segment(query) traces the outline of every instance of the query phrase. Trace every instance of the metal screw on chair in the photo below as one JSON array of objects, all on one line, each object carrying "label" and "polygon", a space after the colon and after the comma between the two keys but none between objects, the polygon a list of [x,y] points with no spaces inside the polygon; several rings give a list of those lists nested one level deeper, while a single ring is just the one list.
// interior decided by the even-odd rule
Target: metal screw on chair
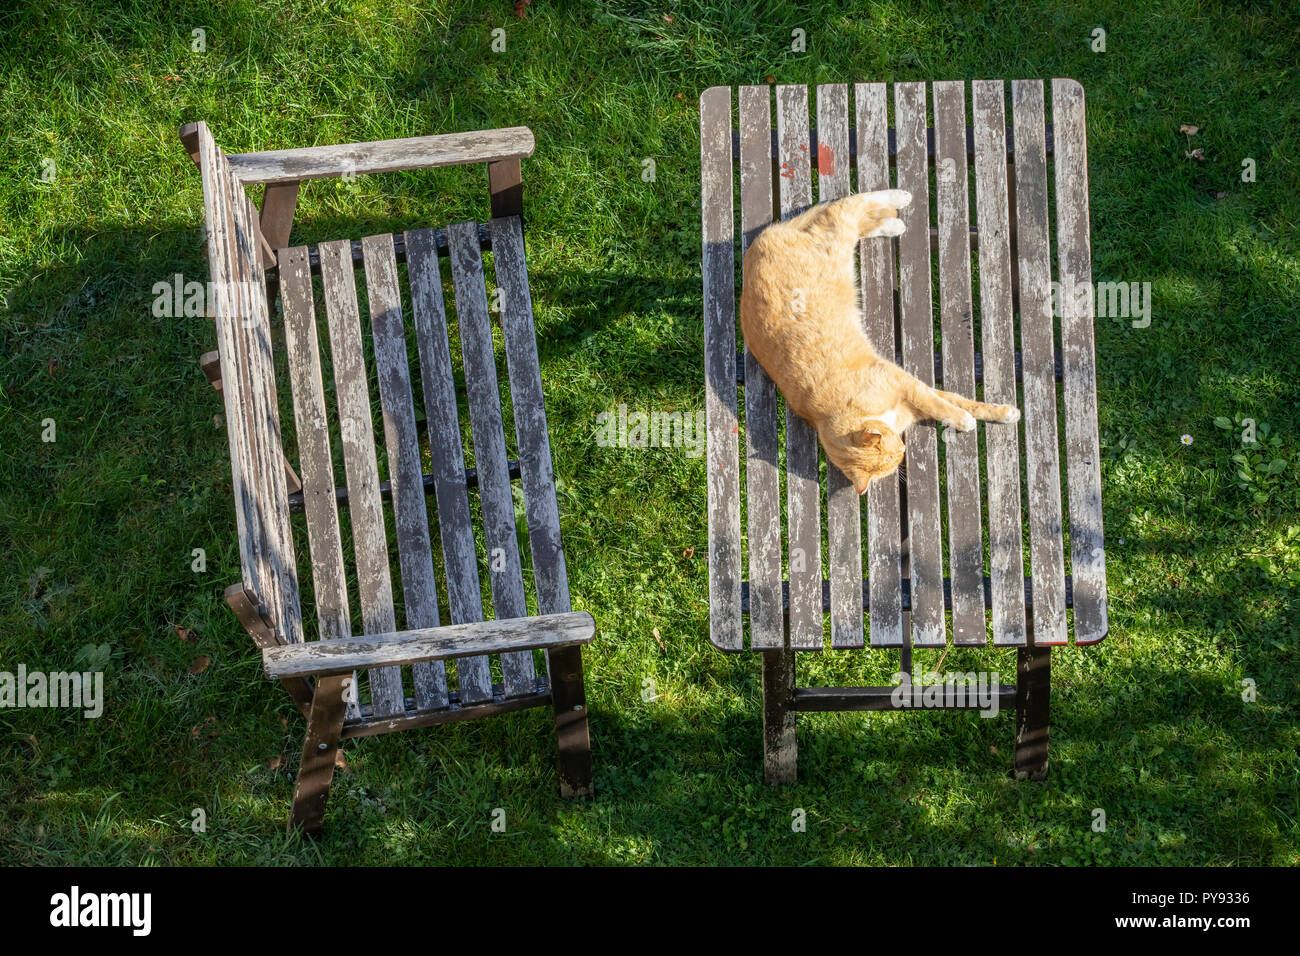
[{"label": "metal screw on chair", "polygon": [[328,749],[328,744],[324,742],[318,743],[318,750],[324,751]]}]

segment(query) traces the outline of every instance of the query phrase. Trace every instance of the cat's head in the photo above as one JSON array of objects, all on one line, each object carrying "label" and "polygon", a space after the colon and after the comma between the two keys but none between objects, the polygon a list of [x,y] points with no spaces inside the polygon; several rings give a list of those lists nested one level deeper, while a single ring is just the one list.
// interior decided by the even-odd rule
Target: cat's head
[{"label": "cat's head", "polygon": [[882,422],[873,419],[865,422],[860,428],[823,443],[828,456],[853,484],[859,496],[865,493],[871,481],[892,474],[904,459],[905,447],[900,436]]}]

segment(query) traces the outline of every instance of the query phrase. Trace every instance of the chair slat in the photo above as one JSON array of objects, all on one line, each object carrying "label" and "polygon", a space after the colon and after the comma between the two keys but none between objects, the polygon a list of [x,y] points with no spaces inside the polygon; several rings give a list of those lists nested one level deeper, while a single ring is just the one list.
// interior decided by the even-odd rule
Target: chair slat
[{"label": "chair slat", "polygon": [[288,506],[268,308],[266,298],[266,278],[263,266],[263,245],[256,208],[233,174],[225,177],[230,190],[229,211],[234,238],[235,292],[241,318],[235,336],[243,340],[248,400],[251,412],[250,433],[257,463],[258,511],[263,528],[262,543],[271,581],[266,599],[282,638],[290,643],[302,643],[303,637],[296,568]]},{"label": "chair slat", "polygon": [[1052,80],[1058,280],[1063,291],[1061,328],[1064,369],[1065,438],[1068,485],[1075,643],[1093,644],[1106,636],[1108,630],[1093,323],[1093,299],[1091,294],[1070,295],[1070,289],[1092,290],[1084,90],[1077,81],[1066,79]]},{"label": "chair slat", "polygon": [[540,614],[556,614],[571,611],[567,569],[561,540],[560,521],[537,347],[534,317],[527,275],[521,220],[516,216],[493,219],[490,224],[496,282],[502,293],[501,317],[512,403],[538,607]]},{"label": "chair slat", "polygon": [[[349,490],[349,509],[364,633],[384,633],[396,630],[389,559],[378,477],[371,410],[350,244],[343,240],[323,243],[318,247],[344,457],[346,479]],[[404,713],[405,704],[399,667],[372,668],[368,673],[371,698],[376,716],[387,717]]]},{"label": "chair slat", "polygon": [[[748,577],[750,601],[750,647],[754,649],[779,649],[785,645],[782,587],[782,554],[777,397],[775,385],[747,347],[744,352]],[[769,86],[741,86],[739,98],[742,255],[759,231],[772,222],[774,201],[771,152],[771,95]]]},{"label": "chair slat", "polygon": [[[980,318],[985,402],[1017,405],[1004,109],[1005,84],[999,80],[973,82],[976,189],[976,220],[979,233]],[[1026,628],[1019,453],[1019,428],[994,426],[985,429],[989,530],[992,619],[995,644],[1021,646],[1026,643]]]},{"label": "chair slat", "polygon": [[[912,203],[900,212],[906,229],[899,239],[899,276],[903,367],[923,382],[933,386],[933,322],[931,292],[931,260],[928,225],[929,209],[926,121],[926,88],[923,82],[895,83],[895,110],[897,187],[911,192]],[[912,643],[917,646],[942,646],[945,642],[945,628],[936,434],[933,423],[916,423],[908,431],[906,458],[909,558],[912,604]]]},{"label": "chair slat", "polygon": [[261,548],[252,485],[254,471],[247,415],[243,407],[240,385],[240,363],[236,360],[237,346],[235,335],[239,321],[232,298],[234,278],[230,250],[229,194],[220,154],[205,123],[198,123],[199,160],[204,198],[205,231],[210,273],[215,295],[214,316],[222,378],[227,384],[222,391],[231,461],[242,579],[260,595],[266,588],[260,558]]},{"label": "chair slat", "polygon": [[[902,621],[901,540],[899,479],[893,475],[872,482],[867,490],[868,530],[869,643],[873,646],[900,646],[903,642]],[[893,294],[893,243],[876,240],[863,240],[860,245],[862,313],[866,332],[876,352],[889,357],[895,353]],[[889,142],[885,83],[855,85],[857,191],[866,192],[889,188]]]},{"label": "chair slat", "polygon": [[[831,647],[836,648],[855,648],[864,646],[862,591],[862,551],[860,501],[851,481],[828,459],[827,464],[827,539],[831,604],[830,611]],[[816,96],[818,181],[818,202],[828,202],[850,194],[851,153],[849,137],[848,88],[844,83],[817,86]]]},{"label": "chair slat", "polygon": [[[407,630],[437,627],[440,623],[418,438],[414,410],[401,299],[392,234],[382,234],[362,239],[364,266],[395,521]],[[443,661],[418,662],[411,667],[416,710],[442,709],[449,703]]]},{"label": "chair slat", "polygon": [[1056,396],[1053,368],[1054,337],[1051,304],[1043,84],[1037,80],[1018,80],[1012,82],[1013,122],[1015,133],[1015,182],[1020,294],[1020,332],[1023,363],[1024,414],[1028,487],[1031,567],[1034,588],[1033,617],[1034,643],[1045,645],[1067,643]]},{"label": "chair slat", "polygon": [[[964,81],[934,82],[933,87],[936,148],[936,186],[938,226],[939,295],[944,390],[975,399],[973,315]],[[988,642],[982,584],[983,560],[978,431],[962,432],[945,430],[945,452],[949,573],[952,596],[952,640],[955,645],[978,645]],[[1006,427],[995,424],[985,428],[986,432]]]},{"label": "chair slat", "polygon": [[[298,448],[319,639],[336,639],[352,636],[326,406],[324,397],[311,274],[305,245],[279,251],[279,280]],[[345,695],[348,719],[360,718],[355,680]]]},{"label": "chair slat", "polygon": [[[405,233],[408,273],[420,366],[450,613],[453,624],[470,623],[484,620],[472,522],[464,474],[465,468],[435,229],[419,229]],[[469,704],[489,700],[493,694],[488,656],[478,656],[456,660],[457,691],[461,700]]]},{"label": "chair slat", "polygon": [[[821,518],[818,438],[813,427],[786,405],[787,555],[790,585],[789,642],[792,649],[821,649],[824,644],[824,617],[820,603],[821,565]],[[807,86],[791,85],[776,88],[780,174],[780,207],[783,220],[790,218],[812,206],[810,141]]]},{"label": "chair slat", "polygon": [[700,103],[702,206],[702,247],[707,453],[706,457],[709,561],[710,642],[722,650],[742,650],[740,504],[736,365],[735,237],[733,221],[733,178],[731,144],[731,88],[713,86],[702,93]]},{"label": "chair slat", "polygon": [[[483,268],[476,223],[468,222],[450,225],[447,229],[458,323],[469,402],[472,437],[496,619],[523,617],[527,614],[503,426],[503,422]],[[514,652],[501,655],[503,683],[507,696],[516,696],[535,691],[535,672],[530,652]]]}]

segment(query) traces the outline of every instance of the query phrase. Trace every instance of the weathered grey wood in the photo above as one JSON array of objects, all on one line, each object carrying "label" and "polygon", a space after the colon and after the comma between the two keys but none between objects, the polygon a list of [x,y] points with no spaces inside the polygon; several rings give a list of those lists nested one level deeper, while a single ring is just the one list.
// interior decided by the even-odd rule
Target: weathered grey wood
[{"label": "weathered grey wood", "polygon": [[230,218],[234,243],[235,287],[241,318],[235,337],[244,339],[251,414],[250,434],[254,444],[257,469],[254,487],[258,489],[258,509],[264,529],[262,542],[274,585],[270,598],[275,620],[287,641],[299,644],[303,639],[302,620],[288,502],[274,368],[263,256],[268,253],[257,222],[257,209],[234,176],[226,176],[230,191]]},{"label": "weathered grey wood", "polygon": [[[933,385],[933,319],[931,295],[931,260],[928,229],[929,191],[926,158],[926,86],[921,82],[894,84],[897,152],[897,187],[911,192],[912,202],[899,213],[906,227],[899,239],[899,288],[902,334],[903,367],[926,384]],[[915,423],[908,431],[906,456],[909,564],[912,593],[912,643],[917,646],[942,646],[945,642],[942,550],[935,423]]]},{"label": "weathered grey wood", "polygon": [[[528,653],[532,650],[589,643],[594,635],[594,620],[588,612],[581,611],[557,614],[448,625],[435,628],[376,634],[337,640],[263,648],[263,667],[267,676],[275,679],[342,674],[365,668],[389,669],[418,662],[499,653],[506,657],[508,652]],[[528,692],[536,692],[535,684]]]},{"label": "weathered grey wood", "polygon": [[[527,613],[509,477],[499,390],[481,254],[477,244],[477,224],[470,222],[451,225],[447,230],[451,251],[451,266],[461,347],[468,397],[475,462],[479,476],[479,490],[495,615],[497,619],[522,617]],[[531,653],[504,653],[501,659],[503,682],[509,696],[531,692],[535,671]]]},{"label": "weathered grey wood", "polygon": [[495,280],[501,295],[501,319],[510,388],[538,610],[544,615],[571,611],[567,570],[563,548],[530,291],[527,274],[521,220],[516,216],[491,220]]},{"label": "weathered grey wood", "polygon": [[[973,82],[976,189],[976,221],[982,237],[979,247],[980,307],[984,401],[996,404],[1017,404],[1005,132],[1004,83],[1000,80]],[[994,644],[1024,646],[1026,631],[1018,427],[996,426],[985,429],[989,523],[990,571]]]},{"label": "weathered grey wood", "polygon": [[[933,86],[936,144],[936,186],[938,221],[939,298],[945,390],[975,399],[973,302],[972,298],[964,81],[934,82]],[[987,628],[982,589],[983,560],[978,431],[960,432],[945,429],[945,454],[949,573],[952,597],[952,640],[956,645],[979,645],[987,642]],[[986,433],[1006,426],[994,425],[985,428]]]},{"label": "weathered grey wood", "polygon": [[[440,623],[418,439],[406,346],[405,326],[392,239],[389,233],[363,238],[364,261],[376,368],[383,419],[398,548],[407,629],[435,628]],[[444,708],[448,703],[445,669],[440,661],[415,664],[411,670],[417,710]]]},{"label": "weathered grey wood", "polygon": [[[335,483],[319,352],[313,293],[306,246],[283,249],[278,256],[281,296],[299,459],[303,473],[303,495],[319,637],[324,640],[351,636],[350,612],[337,506],[334,493]],[[348,719],[359,718],[356,682],[352,682],[345,697]]]},{"label": "weathered grey wood", "polygon": [[741,560],[736,362],[735,236],[733,224],[733,171],[731,159],[731,88],[714,86],[702,92],[700,102],[702,213],[702,260],[704,327],[709,596],[711,644],[722,650],[741,651],[743,639],[740,604]]},{"label": "weathered grey wood", "polygon": [[[789,646],[793,649],[821,649],[824,644],[824,616],[820,605],[821,559],[821,517],[818,438],[812,426],[786,405],[787,562],[790,585]],[[780,170],[780,204],[783,219],[788,219],[812,206],[808,98],[807,88],[801,85],[777,86],[776,91]]]},{"label": "weathered grey wood", "polygon": [[[750,647],[754,649],[779,649],[785,645],[785,630],[782,602],[782,550],[777,401],[776,386],[747,347],[744,351],[745,387],[745,432],[748,580],[750,599]],[[771,94],[769,86],[741,86],[739,97],[742,255],[759,231],[772,222],[774,192],[769,141],[771,133]]]},{"label": "weathered grey wood", "polygon": [[252,448],[239,383],[239,365],[235,358],[236,348],[235,333],[239,319],[231,298],[233,291],[230,258],[229,220],[226,213],[228,188],[220,161],[220,153],[205,123],[199,122],[194,127],[204,199],[205,231],[210,278],[213,284],[215,301],[213,311],[222,379],[232,384],[222,392],[230,456],[242,579],[247,586],[260,595],[267,587],[260,564],[259,531],[251,486]]},{"label": "weathered grey wood", "polygon": [[[1064,357],[1064,403],[1066,466],[1068,484],[1075,643],[1092,644],[1107,636],[1108,626],[1096,389],[1092,288],[1084,90],[1075,79],[1052,80],[1055,143],[1055,187],[1058,281],[1062,290],[1061,338]],[[1071,289],[1084,291],[1080,294],[1068,294]]]},{"label": "weathered grey wood", "polygon": [[[469,623],[484,620],[474,536],[465,478],[465,468],[440,270],[434,229],[420,229],[405,233],[408,273],[421,376],[450,614],[453,623]],[[489,659],[484,656],[457,659],[455,666],[460,699],[469,704],[490,700],[492,693]]]},{"label": "weathered grey wood", "polygon": [[[862,600],[862,551],[860,501],[854,486],[833,463],[827,460],[827,532],[829,577],[831,584],[830,630],[832,648],[861,648],[864,644],[864,612]],[[816,105],[819,171],[818,182],[818,202],[827,202],[849,195],[852,164],[849,133],[848,87],[842,84],[818,85]]]},{"label": "weathered grey wood", "polygon": [[[899,478],[891,476],[870,483],[867,493],[868,521],[869,637],[871,646],[901,646],[903,639]],[[856,147],[858,192],[869,192],[890,187],[886,86],[882,83],[855,85]],[[860,247],[862,310],[866,334],[878,352],[887,356],[895,354],[893,294],[893,243],[877,240],[863,240]]]},{"label": "weathered grey wood", "polygon": [[[368,634],[396,631],[390,567],[382,505],[378,492],[378,477],[370,399],[361,334],[354,273],[348,242],[340,241],[320,244],[324,301],[328,326],[346,478],[349,489],[349,509],[363,629]],[[378,716],[389,716],[403,712],[403,697],[400,672],[396,667],[370,670],[369,676],[370,695]]]},{"label": "weathered grey wood", "polygon": [[534,136],[525,126],[501,129],[303,148],[230,155],[228,159],[236,176],[244,183],[278,183],[345,174],[366,174],[529,157],[534,149]]},{"label": "weathered grey wood", "polygon": [[246,258],[240,247],[234,214],[238,188],[218,151],[215,166],[219,197],[218,213],[223,223],[220,235],[225,244],[218,268],[219,278],[215,280],[218,293],[217,318],[226,320],[229,327],[229,354],[234,374],[232,378],[233,414],[242,420],[245,462],[239,477],[250,500],[249,547],[257,567],[257,582],[251,582],[266,605],[272,624],[278,635],[282,635],[283,623],[282,596],[270,562],[274,548],[269,525],[266,519],[265,454],[253,385],[254,371],[247,330],[251,320],[243,294]]},{"label": "weathered grey wood", "polygon": [[1055,379],[1052,373],[1054,331],[1051,304],[1043,86],[1040,80],[1017,80],[1012,83],[1013,119],[1017,142],[1015,182],[1020,294],[1020,335],[1023,358],[1024,424],[1026,443],[1031,570],[1034,586],[1033,627],[1036,643],[1047,645],[1067,643],[1064,594],[1064,573]]}]

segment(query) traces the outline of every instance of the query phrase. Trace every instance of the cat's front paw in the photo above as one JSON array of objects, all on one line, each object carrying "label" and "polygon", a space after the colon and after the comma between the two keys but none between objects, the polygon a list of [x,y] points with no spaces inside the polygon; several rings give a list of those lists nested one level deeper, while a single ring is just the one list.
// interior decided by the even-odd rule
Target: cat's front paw
[{"label": "cat's front paw", "polygon": [[964,432],[968,432],[974,430],[976,426],[976,419],[968,412],[962,411],[959,417],[950,420],[946,420],[942,423],[955,431]]},{"label": "cat's front paw", "polygon": [[1019,409],[1013,406],[1003,406],[1001,417],[996,420],[1002,423],[1011,424],[1019,421],[1021,417],[1021,413]]}]

